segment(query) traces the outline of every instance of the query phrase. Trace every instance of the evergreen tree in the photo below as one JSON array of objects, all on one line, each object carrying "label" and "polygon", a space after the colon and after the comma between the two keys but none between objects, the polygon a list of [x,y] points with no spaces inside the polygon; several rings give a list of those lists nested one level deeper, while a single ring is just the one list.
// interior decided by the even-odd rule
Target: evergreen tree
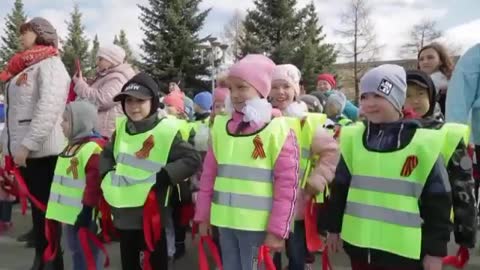
[{"label": "evergreen tree", "polygon": [[68,28],[68,35],[63,45],[62,59],[70,75],[74,74],[76,69],[75,64],[75,60],[79,59],[82,67],[82,71],[86,70],[90,63],[90,55],[88,51],[89,42],[84,33],[84,27],[81,22],[82,14],[79,9],[78,5],[75,5],[73,10],[71,14],[71,18],[69,22],[67,22]]},{"label": "evergreen tree", "polygon": [[0,49],[0,67],[6,64],[13,54],[21,50],[21,45],[19,37],[20,35],[20,28],[22,24],[26,22],[26,15],[24,11],[24,6],[22,0],[16,0],[13,8],[11,14],[8,14],[5,19],[5,34],[1,37],[2,45]]},{"label": "evergreen tree", "polygon": [[126,54],[126,61],[131,64],[133,64],[136,62],[133,56],[133,54],[129,44],[129,42],[126,36],[126,32],[122,29],[119,34],[118,39],[116,35],[115,36],[114,40],[114,44],[119,46],[124,49],[124,50]]},{"label": "evergreen tree", "polygon": [[145,34],[142,47],[143,51],[142,58],[143,69],[159,81],[168,82],[175,78],[180,79],[186,83],[187,87],[196,87],[203,86],[198,77],[207,74],[206,67],[209,61],[202,61],[200,51],[200,44],[203,40],[199,38],[199,33],[210,10],[210,9],[199,11],[199,5],[202,0],[149,0],[146,6],[139,5],[141,12],[140,20],[144,23],[142,28]]},{"label": "evergreen tree", "polygon": [[297,0],[254,0],[255,9],[248,11],[244,24],[245,30],[245,34],[241,41],[241,49],[243,57],[249,53],[265,53],[271,57],[277,64],[288,63],[293,59],[298,48],[298,42],[301,38],[302,18],[304,15],[304,11],[298,11],[294,8],[297,4]]},{"label": "evergreen tree", "polygon": [[298,43],[301,45],[293,62],[296,65],[302,70],[302,77],[305,83],[306,89],[310,91],[316,88],[317,75],[321,72],[332,71],[332,67],[336,60],[337,54],[332,44],[325,43],[325,39],[326,35],[323,32],[323,26],[319,26],[319,21],[314,4],[312,2],[306,6],[304,10],[305,18],[303,23],[302,38],[301,36],[302,41]]},{"label": "evergreen tree", "polygon": [[87,72],[87,76],[91,77],[95,75],[96,71],[96,61],[98,52],[100,45],[98,38],[98,35],[95,35],[95,37],[93,41],[92,42],[92,48],[90,52],[89,64]]}]

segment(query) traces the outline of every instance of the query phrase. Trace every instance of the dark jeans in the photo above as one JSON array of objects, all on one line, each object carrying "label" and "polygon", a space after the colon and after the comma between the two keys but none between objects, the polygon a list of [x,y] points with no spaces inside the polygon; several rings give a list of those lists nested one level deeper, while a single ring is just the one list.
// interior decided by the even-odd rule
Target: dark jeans
[{"label": "dark jeans", "polygon": [[[121,262],[123,270],[142,270],[141,262],[143,261],[141,258],[141,254],[146,248],[143,230],[118,230],[120,237],[120,242]],[[162,229],[160,241],[156,244],[154,252],[151,255],[150,262],[153,270],[168,270],[168,259],[166,238],[164,229],[163,231]]]},{"label": "dark jeans", "polygon": [[[21,167],[20,170],[22,175],[31,194],[38,200],[46,205],[49,198],[50,190],[54,175],[55,165],[56,167],[57,156],[49,156],[49,157],[26,159],[27,167]],[[41,257],[47,245],[47,242],[45,236],[45,214],[32,203],[31,211],[32,215],[35,250],[35,255]],[[63,269],[62,255],[60,249],[55,263],[57,269]]]},{"label": "dark jeans", "polygon": [[11,222],[12,210],[12,202],[8,201],[0,201],[0,222]]},{"label": "dark jeans", "polygon": [[307,253],[306,240],[305,229],[305,225],[303,220],[299,221],[295,221],[294,228],[294,232],[290,234],[289,238],[286,242],[286,249],[288,260],[288,270],[304,270],[305,266],[306,259]]}]

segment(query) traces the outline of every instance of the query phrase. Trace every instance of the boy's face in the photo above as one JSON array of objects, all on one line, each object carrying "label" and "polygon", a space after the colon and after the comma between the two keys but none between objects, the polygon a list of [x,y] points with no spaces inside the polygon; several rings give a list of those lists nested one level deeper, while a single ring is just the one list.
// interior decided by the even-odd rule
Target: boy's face
[{"label": "boy's face", "polygon": [[272,88],[270,94],[272,105],[276,108],[280,110],[285,110],[294,100],[295,93],[295,89],[287,82],[283,80],[275,80],[272,84]]},{"label": "boy's face", "polygon": [[418,115],[423,116],[427,113],[430,107],[430,103],[429,96],[427,90],[415,84],[408,84],[406,99],[405,106],[408,107],[412,108]]},{"label": "boy's face", "polygon": [[332,102],[327,102],[325,109],[325,112],[329,118],[334,118],[339,115],[341,113],[337,105]]},{"label": "boy's face", "polygon": [[223,102],[216,101],[214,105],[214,114],[217,115],[221,115],[225,114],[225,103]]},{"label": "boy's face", "polygon": [[194,105],[194,112],[197,113],[203,113],[204,111],[199,105],[195,104]]},{"label": "boy's face", "polygon": [[241,112],[245,105],[247,101],[255,98],[259,98],[260,96],[256,89],[251,85],[245,81],[241,79],[231,77],[229,78],[230,94],[231,102],[233,107],[237,112]]},{"label": "boy's face", "polygon": [[398,121],[400,118],[400,114],[390,102],[386,99],[380,95],[373,93],[366,93],[361,95],[360,100],[360,110],[367,120],[373,123],[386,123]]},{"label": "boy's face", "polygon": [[128,97],[125,98],[125,112],[129,118],[133,121],[140,121],[148,117],[150,113],[151,107],[151,101],[150,99],[146,100],[144,100],[128,96]]},{"label": "boy's face", "polygon": [[62,128],[63,133],[66,138],[70,138],[72,131],[71,119],[70,118],[67,112],[64,112],[62,116],[61,128]]}]

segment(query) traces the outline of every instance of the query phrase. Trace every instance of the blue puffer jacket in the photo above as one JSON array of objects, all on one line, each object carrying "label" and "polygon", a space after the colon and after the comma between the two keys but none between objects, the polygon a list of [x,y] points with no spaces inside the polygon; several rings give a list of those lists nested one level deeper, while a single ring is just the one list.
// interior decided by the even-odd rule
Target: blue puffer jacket
[{"label": "blue puffer jacket", "polygon": [[472,135],[473,141],[476,145],[480,145],[480,44],[477,45],[469,49],[461,58],[456,65],[454,72],[449,84],[448,88],[446,104],[446,122],[468,123],[471,122],[473,137]]}]

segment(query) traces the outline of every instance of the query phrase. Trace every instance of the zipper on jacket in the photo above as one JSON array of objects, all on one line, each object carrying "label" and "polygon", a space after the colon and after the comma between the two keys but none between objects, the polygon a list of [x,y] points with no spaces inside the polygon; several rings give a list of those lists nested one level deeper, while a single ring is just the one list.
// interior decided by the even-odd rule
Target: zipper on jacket
[{"label": "zipper on jacket", "polygon": [[7,147],[8,155],[12,156],[11,149],[10,128],[9,130],[9,111],[10,107],[9,102],[9,91],[10,81],[5,87],[5,104],[7,107],[5,119],[5,126],[7,133]]},{"label": "zipper on jacket", "polygon": [[369,266],[371,262],[371,256],[370,249],[368,249],[367,252],[368,252],[367,257],[367,262]]}]

